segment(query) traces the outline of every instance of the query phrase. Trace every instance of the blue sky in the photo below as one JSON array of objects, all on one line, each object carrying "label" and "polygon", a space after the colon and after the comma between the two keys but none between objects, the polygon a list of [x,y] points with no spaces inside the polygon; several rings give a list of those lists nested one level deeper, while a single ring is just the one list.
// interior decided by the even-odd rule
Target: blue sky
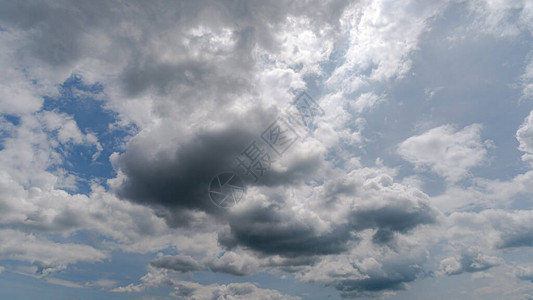
[{"label": "blue sky", "polygon": [[[117,2],[113,1],[3,2],[0,16],[0,145],[0,298],[16,299],[430,299],[533,299],[533,169],[533,4],[529,1],[410,1],[205,1]],[[303,92],[312,97],[323,113],[313,115],[313,126],[301,126],[298,121],[283,123],[287,112],[302,113],[293,103]],[[234,174],[246,184],[243,191],[231,182],[213,186],[213,178],[226,171]],[[283,151],[278,151],[292,131],[299,138]],[[235,199],[235,203],[221,209],[221,199]]]}]

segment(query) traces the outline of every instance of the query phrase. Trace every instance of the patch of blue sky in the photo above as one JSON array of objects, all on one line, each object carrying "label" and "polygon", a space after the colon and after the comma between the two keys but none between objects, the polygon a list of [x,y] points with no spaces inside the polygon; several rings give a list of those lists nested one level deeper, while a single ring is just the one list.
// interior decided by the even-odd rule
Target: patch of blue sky
[{"label": "patch of blue sky", "polygon": [[95,146],[74,145],[63,146],[62,151],[65,156],[65,164],[54,168],[62,168],[79,178],[76,192],[83,193],[89,192],[91,181],[95,179],[101,179],[103,184],[103,180],[114,176],[114,172],[109,161],[109,156],[114,152],[121,151],[124,139],[129,136],[131,128],[110,128],[117,120],[117,114],[105,108],[105,100],[101,99],[104,88],[101,84],[86,85],[80,76],[73,75],[63,83],[60,89],[60,95],[56,98],[45,97],[42,109],[46,111],[54,111],[67,114],[73,118],[80,129],[84,134],[91,133],[95,134],[103,149],[99,156],[93,161],[93,156],[97,151]]},{"label": "patch of blue sky", "polygon": [[[362,158],[363,164],[372,164],[378,156],[388,166],[400,166],[409,170],[413,169],[397,155],[396,146],[405,139],[435,127],[447,124],[454,124],[460,129],[474,123],[482,124],[481,140],[493,140],[495,147],[488,150],[488,163],[471,170],[473,175],[491,179],[508,180],[525,171],[515,134],[518,128],[533,107],[533,103],[521,100],[520,76],[524,73],[523,65],[530,48],[529,42],[516,42],[520,37],[504,38],[481,34],[474,39],[461,39],[453,40],[451,35],[457,32],[455,26],[460,7],[452,7],[440,18],[438,27],[433,30],[431,34],[422,34],[419,44],[419,50],[411,55],[412,63],[411,71],[403,78],[392,83],[386,100],[373,111],[364,115],[367,125],[363,134],[369,140],[365,146],[366,154]],[[406,177],[414,172],[404,172]]]},{"label": "patch of blue sky", "polygon": [[[27,276],[28,268],[33,265],[18,261],[4,260],[3,265],[5,269],[0,275],[0,299],[131,299],[131,293],[115,293],[110,291],[113,287],[126,286],[131,283],[138,284],[140,278],[146,274],[146,267],[153,258],[155,253],[140,254],[136,253],[114,252],[110,259],[101,262],[71,264],[64,270],[40,279],[34,276]],[[163,287],[156,289],[150,289],[135,294],[136,298],[145,295],[167,297],[171,289]],[[98,284],[110,284],[105,287]]]},{"label": "patch of blue sky", "polygon": [[20,124],[20,117],[18,116],[0,113],[0,151],[4,149],[4,143],[5,139],[10,137],[11,135],[11,131],[12,127],[17,126]]},{"label": "patch of blue sky", "polygon": [[[124,299],[131,299],[131,295],[127,294],[112,293],[104,290],[92,288],[71,287],[48,281],[40,279],[36,277],[32,277],[19,273],[6,270],[0,274],[0,299],[18,299],[22,300],[31,299],[55,300],[64,299],[115,299],[119,300]],[[62,284],[69,284],[65,282]]]},{"label": "patch of blue sky", "polygon": [[110,286],[109,288],[121,286],[126,286],[131,283],[138,284],[140,278],[146,274],[146,267],[154,257],[155,253],[131,253],[115,251],[110,258],[103,262],[87,263],[79,263],[68,266],[66,270],[59,273],[54,276],[56,278],[71,281],[83,285],[88,282],[92,282],[100,280],[106,280],[115,281],[114,285]]}]

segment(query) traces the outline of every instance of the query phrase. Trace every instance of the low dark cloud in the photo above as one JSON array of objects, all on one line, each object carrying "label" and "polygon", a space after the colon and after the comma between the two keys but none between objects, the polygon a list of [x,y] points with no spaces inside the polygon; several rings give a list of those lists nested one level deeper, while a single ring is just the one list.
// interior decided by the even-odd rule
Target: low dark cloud
[{"label": "low dark cloud", "polygon": [[366,209],[354,211],[351,217],[351,222],[353,227],[360,230],[370,228],[377,228],[378,230],[373,237],[373,241],[378,244],[385,244],[391,241],[394,237],[394,232],[405,233],[419,225],[428,224],[432,224],[436,222],[436,215],[433,209],[428,205],[422,202],[419,202],[420,207],[415,207],[412,202],[410,208],[403,205],[398,205],[392,204],[389,206],[372,209]]},{"label": "low dark cloud", "polygon": [[[231,113],[225,112],[221,108],[221,113],[226,114],[229,124],[218,130],[205,130],[195,135],[191,140],[180,142],[174,155],[166,155],[158,153],[154,155],[147,155],[141,148],[149,148],[150,139],[140,139],[130,145],[128,151],[121,155],[113,162],[116,170],[121,172],[125,175],[124,180],[114,187],[117,195],[121,198],[152,207],[159,215],[164,217],[171,227],[187,226],[195,218],[191,215],[192,211],[204,212],[216,216],[225,216],[228,211],[214,205],[208,198],[208,186],[213,177],[224,172],[234,172],[244,180],[247,187],[258,186],[274,186],[294,184],[312,176],[320,167],[323,162],[320,157],[314,156],[300,158],[282,171],[267,170],[260,180],[254,182],[250,176],[246,176],[235,160],[252,141],[260,141],[260,135],[275,118],[276,109],[265,110],[258,107],[249,111],[247,115],[239,117]],[[263,148],[269,147],[264,143]]]},{"label": "low dark cloud", "polygon": [[225,232],[219,233],[219,243],[227,248],[231,249],[237,246],[243,246],[266,255],[279,255],[289,257],[323,255],[340,253],[347,250],[349,240],[356,240],[357,239],[346,227],[338,227],[327,233],[318,233],[312,224],[300,222],[284,212],[282,207],[273,203],[268,207],[254,207],[248,210],[242,212],[229,219],[230,228],[230,232]]},{"label": "low dark cloud", "polygon": [[532,247],[533,245],[533,233],[529,231],[523,231],[519,232],[515,232],[510,234],[503,235],[500,242],[498,246],[498,248],[502,249],[506,248],[525,247]]},{"label": "low dark cloud", "polygon": [[245,276],[250,275],[255,271],[253,268],[249,268],[246,266],[240,266],[236,264],[226,264],[215,262],[211,262],[207,264],[207,265],[211,271],[212,271],[216,273],[224,273],[233,275],[238,276]]},{"label": "low dark cloud", "polygon": [[423,267],[410,259],[406,258],[405,261],[389,262],[383,264],[383,270],[376,272],[370,272],[360,279],[356,279],[340,280],[331,285],[339,290],[343,298],[355,298],[364,296],[371,297],[376,297],[376,292],[405,290],[407,287],[407,283],[415,280],[421,276],[425,276]]},{"label": "low dark cloud", "polygon": [[[241,151],[254,136],[253,132],[240,128],[233,127],[219,132],[208,132],[200,134],[187,144],[181,146],[173,157],[167,157],[161,156],[150,159],[126,153],[120,157],[117,166],[128,177],[118,188],[116,192],[122,198],[153,207],[160,207],[168,209],[171,213],[186,217],[186,210],[197,210],[215,214],[225,212],[211,203],[208,197],[208,184],[213,177],[223,171],[232,169],[234,157]],[[183,225],[189,222],[186,218],[179,224],[179,218],[172,218],[177,224],[172,222],[168,225]]]},{"label": "low dark cloud", "polygon": [[[229,231],[219,232],[219,243],[230,249],[238,246],[242,246],[265,255],[280,255],[284,257],[292,257],[337,254],[345,252],[351,243],[357,243],[359,239],[358,233],[367,229],[377,229],[372,240],[376,244],[393,246],[392,242],[397,234],[407,234],[417,226],[436,223],[438,213],[429,204],[422,194],[415,196],[398,191],[394,194],[390,194],[391,189],[387,186],[380,189],[372,189],[365,191],[363,185],[349,175],[352,181],[342,179],[344,187],[339,189],[327,189],[327,193],[320,194],[320,202],[324,203],[328,199],[334,199],[327,205],[340,205],[335,209],[344,213],[346,220],[336,220],[328,231],[318,231],[319,225],[311,220],[302,220],[294,215],[290,208],[286,206],[284,199],[278,200],[272,195],[271,205],[261,205],[251,206],[233,213],[229,219]],[[375,198],[375,202],[360,198],[369,197]],[[362,204],[358,206],[347,205],[351,202]],[[331,187],[333,183],[329,182],[323,186]],[[348,188],[349,181],[353,187]]]}]

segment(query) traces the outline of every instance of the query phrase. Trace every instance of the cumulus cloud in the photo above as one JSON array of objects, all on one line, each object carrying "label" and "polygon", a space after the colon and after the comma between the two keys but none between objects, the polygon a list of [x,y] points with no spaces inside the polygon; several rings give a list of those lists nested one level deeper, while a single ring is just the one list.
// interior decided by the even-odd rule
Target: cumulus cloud
[{"label": "cumulus cloud", "polygon": [[193,257],[180,255],[178,256],[163,256],[156,259],[150,262],[150,265],[157,268],[170,269],[175,271],[184,272],[190,272],[199,271],[204,269]]},{"label": "cumulus cloud", "polygon": [[478,251],[469,251],[458,257],[448,257],[442,260],[441,260],[439,269],[443,272],[448,275],[457,275],[466,272],[472,273],[486,270],[500,264],[504,261],[500,258],[483,254]]},{"label": "cumulus cloud", "polygon": [[480,124],[474,124],[459,130],[451,125],[445,125],[434,128],[423,133],[423,134],[411,137],[399,144],[398,149],[398,153],[406,160],[414,164],[416,168],[420,170],[427,169],[439,175],[444,177],[451,182],[455,182],[467,176],[470,169],[481,164],[485,161],[487,152],[487,146],[481,139],[480,135],[482,127]]},{"label": "cumulus cloud", "polygon": [[183,281],[176,284],[175,291],[171,294],[179,299],[213,300],[222,298],[241,299],[257,299],[280,300],[294,300],[301,299],[300,297],[285,295],[277,291],[269,289],[263,289],[258,287],[252,283],[233,283],[226,285],[220,285],[216,284],[208,285],[201,285],[197,283]]},{"label": "cumulus cloud", "polygon": [[316,264],[305,268],[296,275],[303,281],[324,282],[340,291],[341,295],[348,298],[361,297],[376,297],[380,295],[406,289],[408,283],[426,275],[423,266],[428,259],[426,251],[423,246],[411,244],[405,239],[399,239],[395,247],[382,247],[372,242],[372,231],[365,231],[363,235],[363,240],[359,246],[344,254],[328,256]]},{"label": "cumulus cloud", "polygon": [[480,232],[484,232],[483,237],[476,241],[477,245],[498,249],[525,247],[529,247],[533,246],[533,238],[529,222],[533,216],[533,211],[529,210],[506,211],[501,209],[487,209],[478,213],[472,212],[456,212],[450,215],[450,222],[452,226],[448,233],[452,235],[449,238],[455,241],[467,241],[474,236],[479,235]]},{"label": "cumulus cloud", "polygon": [[519,279],[533,282],[533,268],[529,265],[525,265],[527,266],[518,266],[515,270],[514,275]]},{"label": "cumulus cloud", "polygon": [[148,288],[156,288],[162,286],[170,286],[174,288],[171,296],[181,299],[198,299],[213,300],[222,298],[237,299],[276,299],[283,300],[302,299],[299,297],[285,295],[276,290],[259,288],[255,283],[232,283],[225,285],[214,284],[208,285],[204,285],[194,282],[184,281],[178,276],[172,273],[172,270],[166,269],[151,269],[150,272],[141,278],[141,283],[137,285],[131,284],[127,286],[115,288],[111,291],[119,293],[127,293],[140,292]]},{"label": "cumulus cloud", "polygon": [[525,152],[522,157],[522,160],[532,164],[533,156],[533,110],[525,119],[516,133],[516,137],[519,143],[518,150]]},{"label": "cumulus cloud", "polygon": [[[173,296],[184,299],[299,299],[252,283],[202,285],[188,281],[201,270],[247,277],[258,272],[290,273],[299,281],[324,283],[338,290],[343,297],[378,297],[407,289],[409,283],[430,274],[438,263],[429,250],[438,242],[446,243],[438,271],[448,275],[494,270],[505,262],[497,254],[504,249],[516,251],[533,246],[531,212],[519,197],[529,193],[533,172],[516,175],[511,180],[472,178],[470,187],[457,184],[486,161],[491,142],[482,140],[481,122],[462,128],[446,124],[403,140],[396,152],[419,171],[428,170],[452,183],[441,196],[425,190],[424,177],[405,173],[404,166],[392,169],[358,156],[373,146],[367,128],[383,135],[368,112],[393,123],[381,109],[392,106],[405,89],[414,91],[408,96],[415,104],[418,92],[435,102],[450,95],[438,77],[423,79],[425,86],[412,85],[418,79],[414,64],[434,59],[421,42],[436,31],[452,43],[442,52],[464,51],[464,38],[480,45],[525,44],[531,35],[531,5],[518,1],[304,1],[222,1],[204,0],[191,2],[123,3],[109,1],[12,2],[3,3],[0,15],[0,58],[0,152],[0,258],[30,263],[38,276],[54,273],[79,262],[104,262],[114,250],[148,253],[169,249],[178,255],[159,255],[146,266],[148,272],[139,282],[111,289],[116,292],[139,292],[163,286],[173,287]],[[302,89],[310,91],[324,110],[324,117],[287,152],[274,160],[268,173],[259,182],[249,182],[242,204],[224,211],[208,201],[207,186],[214,175],[235,168],[235,157],[271,123]],[[115,116],[107,131],[93,132],[77,121],[77,116],[56,107],[43,107],[43,102],[57,97],[68,77],[103,86],[96,102]],[[88,162],[115,151],[109,159],[116,174],[98,174],[98,178],[85,178],[68,167],[77,149],[89,151]],[[532,112],[516,132],[523,161],[532,162],[531,132]],[[525,67],[511,77],[522,90],[522,101],[531,96],[531,55],[524,58]],[[58,279],[48,279],[70,287],[113,287],[115,280],[90,281],[85,285]],[[417,122],[438,105],[406,116]],[[77,194],[79,182],[93,181],[85,194]],[[117,149],[105,149],[104,138],[115,139]],[[516,276],[529,281],[529,269],[521,269]],[[90,241],[77,241],[80,230],[88,233]],[[458,6],[468,13],[450,16]],[[501,61],[506,68],[515,69],[512,61]],[[126,138],[109,132],[124,129]]]},{"label": "cumulus cloud", "polygon": [[[353,93],[372,82],[386,81],[396,77],[402,77],[408,72],[411,66],[410,53],[417,49],[418,38],[430,23],[432,17],[439,14],[445,2],[419,3],[411,2],[406,6],[397,3],[385,1],[376,1],[365,5],[352,4],[345,12],[341,20],[344,26],[349,27],[349,48],[345,55],[345,61],[334,72],[327,82],[332,86],[340,89],[347,94]],[[417,8],[411,10],[406,7]],[[403,21],[410,18],[410,22]]]},{"label": "cumulus cloud", "polygon": [[259,271],[259,266],[260,260],[244,251],[227,251],[220,257],[214,258],[207,262],[207,266],[214,272],[218,272],[230,274],[238,276],[243,276],[252,274]]},{"label": "cumulus cloud", "polygon": [[[296,197],[280,202],[262,202],[269,198],[257,197],[260,201],[250,201],[233,211],[229,220],[229,231],[219,233],[219,243],[230,248],[241,245],[268,255],[278,254],[289,257],[298,256],[336,254],[346,251],[351,243],[358,241],[357,232],[370,228],[378,229],[373,239],[375,243],[386,243],[392,240],[395,233],[405,234],[419,225],[435,223],[438,213],[429,205],[427,196],[418,190],[393,182],[391,177],[379,170],[363,169],[344,174],[337,178],[328,180],[323,185],[315,187],[312,198],[302,199]],[[271,196],[271,200],[285,195]]]}]

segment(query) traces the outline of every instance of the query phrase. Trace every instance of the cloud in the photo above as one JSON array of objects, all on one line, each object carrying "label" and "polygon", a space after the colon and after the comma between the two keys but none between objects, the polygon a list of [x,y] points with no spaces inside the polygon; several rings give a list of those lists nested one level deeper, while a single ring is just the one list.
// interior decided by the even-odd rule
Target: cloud
[{"label": "cloud", "polygon": [[533,110],[525,119],[516,133],[516,137],[519,143],[519,150],[526,153],[522,156],[522,160],[533,164]]},{"label": "cloud", "polygon": [[[401,5],[395,2],[383,1],[376,1],[369,3],[362,2],[353,4],[347,8],[341,20],[342,24],[349,29],[349,44],[342,64],[337,67],[327,82],[331,87],[342,91],[348,95],[366,87],[369,83],[385,81],[404,76],[411,68],[410,53],[417,49],[418,37],[431,25],[431,18],[440,13],[442,9],[446,6],[447,2],[417,3],[410,1],[408,5]],[[408,18],[410,22],[405,22]]]},{"label": "cloud", "polygon": [[[253,140],[260,141],[260,135],[274,118],[268,111],[257,110],[244,117],[228,115],[228,120],[233,120],[220,129],[207,129],[197,133],[192,139],[180,141],[179,145],[171,143],[170,149],[154,152],[151,146],[154,136],[142,134],[130,142],[127,151],[123,154],[110,157],[114,167],[121,174],[118,178],[110,181],[112,187],[121,198],[162,210],[165,217],[171,227],[186,226],[194,220],[191,214],[193,211],[223,216],[227,212],[215,206],[209,201],[207,192],[209,183],[213,177],[223,172],[239,172],[235,160]],[[296,156],[288,154],[283,158],[286,163],[281,167],[272,166],[258,183],[247,180],[248,186],[261,185],[278,186],[298,183],[312,176],[322,165],[321,157],[320,147],[314,149],[302,148]],[[163,139],[166,134],[173,134],[172,130],[159,133]],[[248,179],[243,172],[237,174],[244,180]],[[267,149],[267,144],[261,144],[262,149]],[[296,144],[294,148],[302,146]]]},{"label": "cloud", "polygon": [[533,98],[533,52],[530,52],[526,67],[525,68],[524,74],[522,74],[521,78],[523,90],[522,88],[522,95],[523,99],[529,99],[529,100]]},{"label": "cloud", "polygon": [[449,220],[451,226],[449,239],[457,242],[462,241],[468,242],[468,240],[483,233],[482,237],[477,239],[476,243],[479,247],[483,246],[495,249],[500,249],[524,247],[529,247],[533,246],[533,238],[531,220],[533,217],[533,211],[529,210],[525,210],[507,211],[499,209],[487,209],[478,213],[472,212],[455,212],[450,215]]},{"label": "cloud", "polygon": [[65,269],[67,265],[79,262],[101,262],[110,256],[106,253],[87,245],[67,243],[56,243],[37,236],[9,229],[4,229],[0,231],[0,259],[8,259],[28,262],[36,266],[35,273],[39,275],[45,275]]},{"label": "cloud", "polygon": [[478,251],[472,251],[472,250],[462,254],[460,257],[448,257],[442,260],[441,260],[439,269],[443,272],[448,275],[457,275],[466,272],[472,273],[486,270],[492,267],[502,264],[503,260],[500,258],[483,254]]},{"label": "cloud", "polygon": [[275,290],[258,288],[254,283],[233,283],[226,285],[220,285],[216,284],[208,285],[201,285],[197,283],[183,281],[177,283],[175,287],[175,291],[171,294],[179,299],[194,299],[203,300],[230,299],[255,299],[278,300],[294,300],[301,299],[300,297],[284,295]]},{"label": "cloud", "polygon": [[460,180],[467,176],[470,169],[484,162],[487,151],[487,147],[481,140],[480,132],[482,127],[478,124],[474,124],[459,130],[451,125],[445,125],[434,128],[423,133],[423,134],[411,137],[399,144],[398,149],[398,153],[406,160],[414,164],[417,169],[422,170],[426,168],[437,174],[442,176],[452,183]]},{"label": "cloud", "polygon": [[[451,246],[442,250],[441,272],[452,274],[490,270],[502,262],[497,255],[502,249],[532,247],[531,211],[511,201],[532,191],[529,185],[533,172],[517,175],[511,181],[473,178],[469,187],[455,185],[436,198],[417,177],[416,187],[406,185],[410,180],[396,180],[405,168],[392,170],[357,156],[372,143],[363,129],[373,129],[375,121],[357,116],[371,111],[381,118],[383,103],[393,105],[399,90],[411,89],[415,77],[414,62],[432,58],[420,48],[426,35],[442,36],[452,42],[463,37],[473,41],[487,34],[499,44],[523,45],[531,33],[531,5],[512,1],[451,1],[428,2],[364,1],[247,2],[202,0],[191,2],[130,2],[127,6],[107,1],[38,3],[34,2],[5,2],[0,13],[0,43],[7,46],[0,53],[0,110],[4,115],[0,116],[0,223],[5,241],[0,242],[0,257],[29,262],[35,272],[46,275],[78,262],[102,262],[115,250],[149,253],[168,248],[178,256],[158,256],[147,267],[149,272],[137,283],[113,289],[117,292],[134,292],[162,286],[176,287],[175,296],[187,298],[297,299],[254,284],[202,285],[182,280],[201,270],[244,276],[267,271],[292,273],[299,281],[327,283],[346,297],[366,296],[375,297],[407,288],[408,283],[427,275],[427,264],[436,265],[430,248],[440,241]],[[286,154],[273,163],[269,172],[259,183],[250,183],[242,205],[221,211],[207,199],[207,186],[212,177],[234,167],[235,158],[303,88],[313,91],[325,112],[324,119]],[[66,167],[79,147],[91,151],[93,161],[104,152],[103,132],[91,132],[76,122],[76,116],[61,112],[60,108],[43,109],[43,97],[57,97],[61,84],[74,75],[86,82],[102,84],[101,105],[117,114],[111,128],[133,128],[125,138],[109,134],[120,146],[110,158],[117,176],[103,184],[110,174],[94,179],[87,194],[75,194],[78,182],[91,180]],[[490,143],[482,141],[480,123],[460,128],[446,124],[409,138],[398,145],[398,154],[419,170],[428,170],[445,178],[448,183],[456,183],[469,176],[472,169],[485,163]],[[530,134],[531,112],[516,134],[525,161],[530,162],[533,150]],[[527,56],[519,75],[523,99],[531,96],[531,58]],[[438,102],[450,89],[436,81],[417,91]],[[98,237],[92,246],[64,241],[78,234]],[[486,252],[456,252],[460,244],[481,246]],[[114,281],[94,281],[86,286],[114,287]],[[434,207],[448,201],[449,205],[448,218]],[[455,7],[466,8],[465,15],[453,15]],[[54,278],[56,284],[76,285],[72,282]],[[494,41],[482,41],[479,45],[491,47]],[[50,235],[58,238],[61,242],[46,239]]]},{"label": "cloud", "polygon": [[474,21],[468,29],[478,34],[492,34],[498,36],[514,36],[519,35],[521,31],[531,29],[532,27],[530,21],[532,17],[531,13],[532,7],[520,1],[490,1],[485,0],[481,1],[474,1],[468,2],[467,8],[474,13],[475,17]]},{"label": "cloud", "polygon": [[372,240],[371,230],[363,233],[363,240],[359,246],[344,254],[328,256],[316,264],[305,268],[301,272],[297,273],[297,277],[304,281],[317,282],[325,282],[328,286],[332,286],[338,290],[342,296],[348,298],[365,297],[376,297],[383,294],[406,289],[408,283],[426,275],[423,266],[428,258],[427,250],[423,246],[411,244],[402,238],[393,249],[374,244]]},{"label": "cloud", "polygon": [[373,93],[362,93],[353,104],[352,106],[357,113],[361,113],[364,111],[370,110],[376,105],[384,101],[383,97],[377,95]]},{"label": "cloud", "polygon": [[115,288],[111,291],[119,293],[129,293],[140,292],[148,288],[156,288],[162,286],[170,286],[174,288],[171,296],[181,299],[215,300],[223,298],[234,299],[259,299],[294,300],[302,298],[282,294],[276,290],[259,288],[256,284],[250,283],[232,283],[225,285],[214,284],[208,285],[204,285],[193,282],[180,280],[180,277],[173,274],[171,269],[155,269],[151,268],[149,272],[141,278],[141,283],[137,285],[131,284],[127,286]]},{"label": "cloud", "polygon": [[[435,223],[438,213],[431,208],[426,195],[417,190],[393,182],[391,177],[379,170],[364,169],[352,171],[349,175],[341,172],[339,177],[328,180],[322,185],[315,187],[313,196],[306,198],[287,198],[287,195],[270,194],[270,200],[280,198],[285,201],[266,200],[269,198],[257,197],[261,201],[251,200],[231,212],[228,231],[219,232],[219,242],[230,249],[239,245],[259,252],[266,255],[279,255],[287,257],[338,254],[344,252],[354,243],[358,241],[357,232],[370,228],[377,229],[373,242],[386,243],[392,241],[395,233],[406,234],[419,225]],[[303,206],[297,203],[305,203]]]},{"label": "cloud", "polygon": [[525,265],[527,266],[519,266],[515,269],[514,274],[519,279],[533,282],[533,267],[529,265]]},{"label": "cloud", "polygon": [[168,269],[181,272],[192,272],[199,271],[205,268],[190,256],[179,255],[177,256],[162,256],[150,262],[151,266],[158,268]]},{"label": "cloud", "polygon": [[243,276],[253,274],[259,270],[259,260],[243,251],[226,251],[222,256],[211,260],[207,264],[207,265],[211,271],[225,273],[234,275],[239,276]]},{"label": "cloud", "polygon": [[278,254],[290,257],[312,255],[323,255],[344,252],[347,248],[347,241],[351,239],[350,231],[343,227],[336,228],[329,232],[321,233],[316,231],[311,224],[296,220],[292,215],[285,213],[281,207],[273,205],[269,207],[255,207],[248,210],[244,211],[235,218],[230,218],[230,225],[231,231],[227,233],[223,231],[219,236],[219,242],[224,246],[231,249],[236,246],[241,245],[268,255],[273,255]]}]

